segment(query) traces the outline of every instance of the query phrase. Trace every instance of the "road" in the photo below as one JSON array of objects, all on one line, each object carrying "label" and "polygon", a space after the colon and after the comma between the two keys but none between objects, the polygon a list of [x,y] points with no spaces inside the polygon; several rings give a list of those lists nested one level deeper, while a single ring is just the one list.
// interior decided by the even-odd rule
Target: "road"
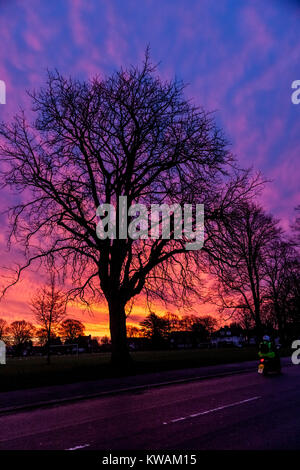
[{"label": "road", "polygon": [[108,450],[174,450],[249,449],[300,449],[300,366],[284,367],[282,376],[266,377],[259,376],[255,371],[232,376],[158,388],[137,393],[131,393],[108,397],[97,398],[65,405],[0,416],[0,450],[60,450],[65,449]]}]

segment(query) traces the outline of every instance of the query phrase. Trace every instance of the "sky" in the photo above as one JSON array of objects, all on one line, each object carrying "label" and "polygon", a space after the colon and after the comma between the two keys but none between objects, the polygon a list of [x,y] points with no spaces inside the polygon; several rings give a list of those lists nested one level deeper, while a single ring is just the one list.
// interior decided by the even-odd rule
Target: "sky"
[{"label": "sky", "polygon": [[[222,128],[241,167],[251,167],[262,172],[266,179],[270,180],[262,195],[264,207],[280,219],[283,228],[287,230],[294,217],[294,207],[299,204],[300,148],[300,106],[292,103],[292,82],[300,78],[300,1],[292,0],[160,0],[53,0],[49,2],[38,0],[0,0],[0,79],[6,83],[6,104],[0,104],[0,120],[8,121],[23,107],[30,116],[30,102],[26,90],[39,89],[45,81],[47,69],[58,69],[60,73],[84,80],[96,75],[107,76],[120,67],[142,62],[145,50],[149,44],[153,62],[157,63],[160,76],[165,79],[176,77],[187,83],[186,96],[208,111],[214,111],[216,121]],[[10,321],[20,319],[33,320],[27,303],[33,292],[43,281],[43,273],[27,272],[21,283],[9,291],[6,297],[0,304],[0,316]],[[106,306],[101,304],[95,307],[93,315],[85,314],[79,307],[70,307],[70,316],[84,321],[87,333],[98,336],[108,335]],[[6,219],[1,216],[0,244],[1,256],[0,271],[5,276],[7,272],[4,268],[18,262],[18,253],[14,246],[8,254],[5,241],[7,232]],[[146,314],[144,299],[140,297],[130,319],[133,325]],[[13,195],[0,191],[0,210],[5,210],[14,200]],[[211,307],[198,305],[198,314],[208,313]],[[163,313],[165,308],[157,304],[157,311]]]}]

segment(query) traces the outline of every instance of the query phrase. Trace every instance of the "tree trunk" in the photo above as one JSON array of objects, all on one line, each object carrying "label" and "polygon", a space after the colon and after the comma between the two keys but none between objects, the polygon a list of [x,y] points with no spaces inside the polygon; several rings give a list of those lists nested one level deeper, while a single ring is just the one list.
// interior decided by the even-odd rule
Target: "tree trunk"
[{"label": "tree trunk", "polygon": [[50,345],[51,335],[51,331],[49,328],[48,333],[47,337],[48,335],[47,347],[47,363],[49,366],[50,362]]},{"label": "tree trunk", "polygon": [[114,366],[121,367],[126,366],[130,364],[132,360],[128,350],[126,328],[126,323],[125,306],[117,299],[113,299],[108,302],[109,310],[110,327],[112,350],[111,361]]},{"label": "tree trunk", "polygon": [[263,327],[260,314],[260,308],[259,304],[256,304],[255,307],[255,321],[257,336],[258,344],[261,340],[264,332],[263,330]]},{"label": "tree trunk", "polygon": [[281,312],[277,304],[275,304],[275,314],[277,322],[279,336],[281,344],[284,344],[285,341],[284,336],[284,331],[282,317]]}]

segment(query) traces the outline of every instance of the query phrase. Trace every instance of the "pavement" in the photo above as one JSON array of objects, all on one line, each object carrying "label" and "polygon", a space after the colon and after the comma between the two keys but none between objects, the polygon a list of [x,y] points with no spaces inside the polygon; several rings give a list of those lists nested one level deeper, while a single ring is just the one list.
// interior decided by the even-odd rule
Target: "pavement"
[{"label": "pavement", "polygon": [[300,422],[299,418],[300,400],[300,366],[290,365],[290,360],[284,360],[283,373],[278,376],[266,377],[259,375],[254,367],[249,362],[250,369],[238,372],[227,365],[227,375],[211,374],[209,379],[185,381],[140,389],[129,389],[125,392],[59,404],[54,406],[14,412],[0,416],[0,450],[110,450],[196,450],[275,450],[300,449]]},{"label": "pavement", "polygon": [[[257,361],[248,361],[248,362],[184,369],[174,370],[143,374],[132,376],[109,378],[98,380],[51,386],[5,392],[0,392],[0,414],[44,406],[52,406],[61,403],[80,400],[95,397],[124,393],[135,390],[137,391],[160,386],[178,383],[199,380],[213,377],[239,373],[246,370],[255,370],[257,367]],[[285,363],[290,362],[290,358],[282,358]]]}]

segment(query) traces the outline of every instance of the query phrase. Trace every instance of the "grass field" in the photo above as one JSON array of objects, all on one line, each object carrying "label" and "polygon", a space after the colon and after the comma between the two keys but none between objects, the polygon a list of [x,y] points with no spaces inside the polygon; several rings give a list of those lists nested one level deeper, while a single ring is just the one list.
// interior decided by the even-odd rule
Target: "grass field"
[{"label": "grass field", "polygon": [[47,365],[45,357],[8,358],[6,366],[0,364],[0,391],[4,391],[25,388],[31,388],[46,385],[52,385],[124,375],[134,375],[142,373],[184,368],[239,362],[256,359],[257,355],[256,347],[237,349],[233,348],[207,349],[197,349],[166,351],[141,351],[132,353],[133,363],[129,369],[120,371],[110,367],[110,353],[84,354],[78,356],[52,356],[50,365]]}]

